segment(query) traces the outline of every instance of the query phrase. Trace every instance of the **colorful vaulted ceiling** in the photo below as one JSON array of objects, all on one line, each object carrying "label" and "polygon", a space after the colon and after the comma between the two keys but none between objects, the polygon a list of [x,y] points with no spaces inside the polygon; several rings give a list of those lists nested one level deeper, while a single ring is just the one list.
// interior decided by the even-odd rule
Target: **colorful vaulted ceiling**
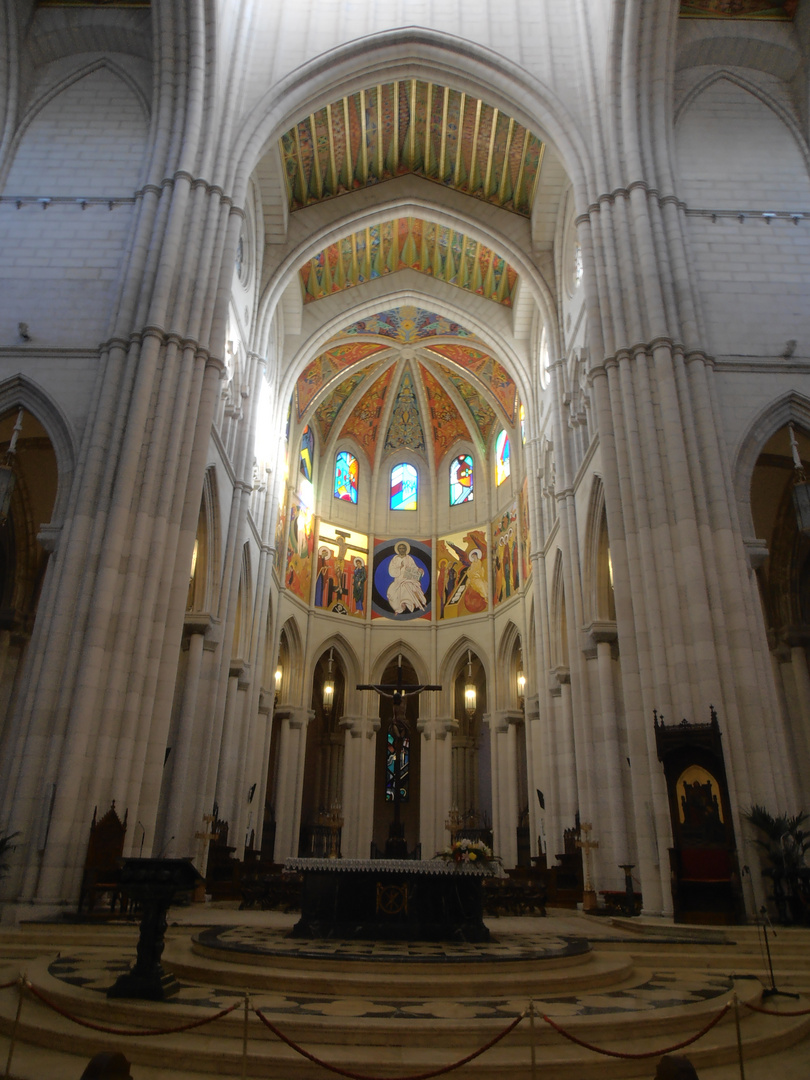
[{"label": "colorful vaulted ceiling", "polygon": [[[355,440],[372,462],[381,444],[384,455],[405,448],[423,452],[429,444],[437,463],[460,441],[472,441],[484,452],[505,419],[514,424],[518,406],[516,385],[504,368],[476,341],[470,342],[463,327],[423,309],[403,306],[352,324],[342,335],[330,342],[328,349],[308,365],[297,382],[295,398],[299,421],[307,414],[318,436],[317,451],[323,453],[334,433]],[[419,347],[415,355],[408,343]]]},{"label": "colorful vaulted ceiling", "polygon": [[304,303],[310,302],[406,268],[411,268],[506,306],[512,305],[518,278],[517,271],[493,250],[471,237],[442,225],[416,218],[407,217],[394,219],[348,235],[320,252],[302,266],[300,274]]},{"label": "colorful vaulted ceiling", "polygon": [[280,147],[290,209],[294,211],[318,201],[388,180],[410,172],[521,215],[529,217],[544,147],[534,134],[493,106],[457,90],[414,79],[380,84],[343,98],[312,113],[281,137]]}]

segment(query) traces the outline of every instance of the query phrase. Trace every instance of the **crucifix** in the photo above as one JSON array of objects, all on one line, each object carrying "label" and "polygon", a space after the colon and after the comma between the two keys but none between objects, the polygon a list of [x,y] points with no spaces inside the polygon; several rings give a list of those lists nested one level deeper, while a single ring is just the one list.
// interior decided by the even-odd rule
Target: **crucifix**
[{"label": "crucifix", "polygon": [[403,684],[402,665],[402,654],[398,655],[397,682],[386,684],[357,684],[357,690],[372,690],[381,697],[391,698],[392,702],[392,717],[389,727],[394,755],[393,799],[394,807],[394,818],[389,828],[389,834],[385,850],[386,857],[395,858],[407,857],[407,846],[404,835],[404,828],[401,822],[401,789],[403,748],[409,737],[409,730],[406,714],[406,698],[427,690],[436,691],[443,689],[441,685],[429,684]]}]

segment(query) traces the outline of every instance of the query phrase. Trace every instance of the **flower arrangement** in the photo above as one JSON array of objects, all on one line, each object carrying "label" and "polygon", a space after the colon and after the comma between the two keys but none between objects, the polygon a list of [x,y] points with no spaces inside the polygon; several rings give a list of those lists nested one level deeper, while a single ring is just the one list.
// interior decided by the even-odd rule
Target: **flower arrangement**
[{"label": "flower arrangement", "polygon": [[483,841],[463,838],[456,840],[449,846],[437,853],[438,857],[448,862],[452,862],[460,866],[465,865],[472,867],[476,865],[486,869],[492,863],[497,861],[494,857],[491,849]]}]

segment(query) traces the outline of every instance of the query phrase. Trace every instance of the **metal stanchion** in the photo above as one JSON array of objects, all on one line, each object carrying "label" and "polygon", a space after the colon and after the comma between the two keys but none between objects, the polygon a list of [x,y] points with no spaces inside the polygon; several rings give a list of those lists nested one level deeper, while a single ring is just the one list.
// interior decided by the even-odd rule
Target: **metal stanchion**
[{"label": "metal stanchion", "polygon": [[745,1080],[742,1039],[741,1034],[739,1008],[739,1000],[735,989],[733,997],[735,1021],[740,1073],[740,1080]]},{"label": "metal stanchion", "polygon": [[20,1018],[26,979],[26,974],[22,973],[20,977],[19,982],[19,990],[17,1008],[11,1037],[4,1076],[5,1080],[9,1079],[12,1059],[16,1043],[19,1023]]},{"label": "metal stanchion", "polygon": [[248,1025],[250,1002],[249,992],[245,990],[244,999],[243,1038],[242,1055],[242,1079],[246,1080],[247,1076],[247,1059],[248,1037]]},{"label": "metal stanchion", "polygon": [[531,1080],[536,1080],[536,1057],[535,1034],[535,1012],[533,1000],[530,1000],[529,1008],[530,1026],[530,1039],[531,1061]]}]

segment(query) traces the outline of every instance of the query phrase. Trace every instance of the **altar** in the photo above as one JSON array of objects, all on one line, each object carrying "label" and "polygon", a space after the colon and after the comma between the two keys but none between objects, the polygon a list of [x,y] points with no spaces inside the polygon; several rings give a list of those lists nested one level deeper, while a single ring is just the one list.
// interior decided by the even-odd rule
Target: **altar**
[{"label": "altar", "polygon": [[389,859],[369,860],[345,859],[291,858],[286,860],[285,869],[303,874],[301,917],[292,930],[293,937],[381,940],[463,941],[486,942],[491,935],[483,920],[483,880],[492,874],[491,870],[434,859],[424,861]]}]

